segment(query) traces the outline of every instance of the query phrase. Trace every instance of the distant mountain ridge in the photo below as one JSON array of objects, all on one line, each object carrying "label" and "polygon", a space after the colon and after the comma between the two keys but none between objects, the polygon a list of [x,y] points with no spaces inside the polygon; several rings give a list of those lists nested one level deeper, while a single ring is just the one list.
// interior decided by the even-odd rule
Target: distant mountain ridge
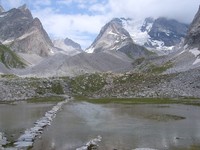
[{"label": "distant mountain ridge", "polygon": [[[80,45],[69,38],[51,41],[48,35],[44,29],[39,19],[33,17],[29,9],[24,5],[5,12],[2,7],[0,14],[0,43],[10,48],[14,53],[19,60],[26,63],[24,66],[20,67],[18,61],[16,67],[8,66],[12,54],[4,50],[2,56],[9,55],[7,61],[0,63],[5,67],[1,67],[6,73],[5,68],[9,68],[11,72],[18,75],[27,76],[47,77],[52,76],[74,76],[86,73],[105,72],[121,73],[128,72],[144,72],[150,70],[160,69],[165,73],[181,72],[196,68],[200,66],[200,64],[199,37],[200,12],[197,13],[193,22],[188,31],[188,25],[178,22],[178,21],[165,18],[159,18],[155,19],[151,18],[147,18],[144,20],[136,20],[129,18],[115,18],[103,26],[100,32],[92,44],[86,49],[87,54],[83,51]],[[186,34],[185,46],[183,49],[182,41]],[[22,68],[25,67],[27,68],[19,70],[11,68]]]},{"label": "distant mountain ridge", "polygon": [[80,53],[84,51],[82,49],[80,45],[81,44],[79,44],[68,38],[64,39],[61,39],[53,40],[53,43],[55,47],[59,49],[58,51],[67,55],[72,56]]}]

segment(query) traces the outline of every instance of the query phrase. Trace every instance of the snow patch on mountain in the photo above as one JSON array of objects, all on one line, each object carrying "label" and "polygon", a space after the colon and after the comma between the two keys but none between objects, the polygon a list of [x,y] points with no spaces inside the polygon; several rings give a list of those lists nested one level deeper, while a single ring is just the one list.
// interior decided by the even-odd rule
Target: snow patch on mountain
[{"label": "snow patch on mountain", "polygon": [[118,34],[114,33],[112,30],[107,33],[114,36],[118,36]]},{"label": "snow patch on mountain", "polygon": [[2,18],[8,15],[8,13],[4,13],[0,15],[0,18]]},{"label": "snow patch on mountain", "polygon": [[[181,43],[181,37],[185,34],[186,34],[186,25],[178,22],[177,21],[164,18],[152,19],[154,18],[146,18],[145,20],[141,19],[137,20],[128,18],[129,19],[121,18],[123,26],[129,33],[134,42],[139,45],[143,46],[152,51],[162,55],[172,53],[175,47],[180,41]],[[179,32],[178,26],[180,26],[180,30]],[[182,33],[182,29],[183,31],[184,33]]]},{"label": "snow patch on mountain", "polygon": [[196,57],[200,55],[200,50],[197,49],[199,48],[195,48],[188,51],[191,52],[194,56],[195,54],[195,58]]},{"label": "snow patch on mountain", "polygon": [[93,53],[95,49],[94,47],[89,47],[91,48],[88,48],[85,52],[89,53]]},{"label": "snow patch on mountain", "polygon": [[148,40],[151,37],[149,36],[147,31],[151,29],[152,25],[153,24],[149,24],[148,26],[148,30],[144,32],[141,31],[141,28],[144,22],[144,20],[131,20],[133,19],[129,20],[131,19],[127,20],[123,19],[122,18],[123,26],[130,34],[134,42],[140,45],[144,45]]},{"label": "snow patch on mountain", "polygon": [[[149,34],[148,33],[151,29],[153,25],[153,22],[151,22],[149,23],[144,20],[135,20],[130,19],[128,20],[122,19],[123,23],[123,27],[129,32],[132,38],[135,43],[146,47],[150,50],[154,51],[155,53],[155,49],[161,51],[163,51],[165,53],[170,53],[167,51],[169,51],[173,50],[174,46],[170,46],[170,47],[165,46],[164,42],[162,41],[156,40],[152,40]],[[166,35],[169,35],[170,31],[162,31],[166,33]],[[143,32],[142,30],[143,27]]]},{"label": "snow patch on mountain", "polygon": [[11,39],[8,39],[4,41],[0,40],[3,45],[7,45],[13,42],[14,42],[14,38],[9,38]]},{"label": "snow patch on mountain", "polygon": [[189,52],[193,54],[196,58],[194,62],[193,61],[193,65],[195,65],[199,63],[200,63],[200,50],[197,49],[199,48],[193,48],[195,49],[190,49]]}]

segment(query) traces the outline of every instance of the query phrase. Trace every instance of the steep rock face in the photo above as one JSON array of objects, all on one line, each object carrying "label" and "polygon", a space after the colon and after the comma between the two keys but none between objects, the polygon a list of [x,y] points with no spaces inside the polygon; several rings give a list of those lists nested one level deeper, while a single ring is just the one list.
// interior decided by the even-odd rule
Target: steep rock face
[{"label": "steep rock face", "polygon": [[82,50],[80,45],[81,44],[79,44],[68,38],[64,39],[64,40],[62,39],[54,40],[53,43],[55,47],[59,49],[60,52],[70,56],[72,56],[80,53],[84,51]]},{"label": "steep rock face", "polygon": [[115,18],[105,25],[101,30],[99,34],[95,40],[92,44],[87,50],[86,48],[86,52],[91,53],[96,53],[106,51],[111,51],[109,50],[115,51],[119,51],[123,52],[129,56],[129,57],[134,58],[143,57],[149,54],[149,51],[147,50],[143,47],[135,44],[130,36],[130,35],[123,27],[122,21],[120,19],[116,18]]},{"label": "steep rock face", "polygon": [[33,19],[33,18],[29,10],[27,8],[26,10],[16,9],[14,8],[7,12],[3,12],[1,15],[0,20],[0,38],[2,42],[6,41],[7,40],[11,40],[15,39],[20,36],[24,34],[24,33],[28,27],[30,23]]},{"label": "steep rock face", "polygon": [[12,48],[11,49],[17,52],[20,52],[33,54],[37,54],[41,56],[47,56],[51,54],[51,51],[53,47],[53,45],[46,32],[43,28],[41,23],[39,19],[37,18],[33,18],[31,13],[25,4],[17,9],[16,8],[12,9],[7,12],[4,12],[0,14],[0,40],[3,44],[8,45]]},{"label": "steep rock face", "polygon": [[173,67],[166,71],[168,72],[166,73],[182,72],[194,69],[195,70],[199,70],[200,64],[200,8],[194,18],[193,22],[191,24],[187,33],[187,35],[184,42],[184,47],[180,48],[180,50],[170,56],[168,56],[173,64],[174,64]]},{"label": "steep rock face", "polygon": [[176,45],[176,44],[180,43],[182,38],[185,37],[188,27],[187,25],[179,22],[175,20],[163,18],[159,18],[155,20],[151,29],[149,32],[149,34],[152,40],[154,40],[163,41],[165,46],[169,47],[172,46]]},{"label": "steep rock face", "polygon": [[3,7],[0,5],[0,13],[4,12],[5,11]]},{"label": "steep rock face", "polygon": [[192,22],[189,28],[187,35],[185,39],[185,45],[186,45],[190,48],[198,48],[200,51],[200,6],[199,9]]},{"label": "steep rock face", "polygon": [[152,19],[154,18],[147,18],[144,20],[140,19],[142,20],[126,19],[125,18],[121,19],[123,22],[123,26],[130,34],[132,38],[135,43],[145,47],[160,54],[167,54],[171,52],[172,52],[174,46],[178,45],[182,40],[185,36],[188,29],[188,25],[179,22],[175,20],[164,18]]},{"label": "steep rock face", "polygon": [[43,57],[47,56],[51,54],[53,49],[53,45],[47,34],[43,28],[41,23],[39,19],[37,18],[36,18],[30,23],[29,27],[23,35],[15,39],[13,43],[10,45],[13,50],[17,52],[32,54],[37,54]]}]

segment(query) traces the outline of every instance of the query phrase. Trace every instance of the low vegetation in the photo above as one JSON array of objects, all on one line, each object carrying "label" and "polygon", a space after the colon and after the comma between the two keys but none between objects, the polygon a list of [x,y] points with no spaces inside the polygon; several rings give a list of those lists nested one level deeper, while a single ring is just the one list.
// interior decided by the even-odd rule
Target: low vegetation
[{"label": "low vegetation", "polygon": [[7,47],[3,45],[0,45],[0,62],[1,62],[8,68],[25,68],[26,66],[26,64],[15,54],[17,53],[15,53]]},{"label": "low vegetation", "polygon": [[99,74],[95,73],[97,74],[90,74],[82,75],[75,77],[71,80],[69,84],[70,84],[73,95],[79,95],[86,96],[94,92],[96,92],[102,89],[105,85],[106,84],[105,77],[103,74]]},{"label": "low vegetation", "polygon": [[170,62],[167,62],[164,64],[160,66],[158,64],[158,66],[154,64],[150,64],[148,71],[148,72],[153,73],[157,73],[158,74],[162,73],[168,69],[173,67],[173,63],[169,61]]},{"label": "low vegetation", "polygon": [[19,77],[13,74],[1,74],[0,77],[1,78],[12,79],[17,78]]},{"label": "low vegetation", "polygon": [[28,99],[27,102],[32,103],[37,103],[52,102],[59,102],[65,100],[65,98],[60,96],[52,96],[50,97],[40,97],[39,99],[39,97]]},{"label": "low vegetation", "polygon": [[107,104],[111,103],[128,104],[178,104],[191,105],[200,106],[200,100],[198,99],[187,99],[183,98],[178,99],[162,98],[105,98],[95,99],[91,99],[83,97],[83,98],[78,97],[77,99],[76,97],[76,101],[85,101],[90,103],[99,104]]}]

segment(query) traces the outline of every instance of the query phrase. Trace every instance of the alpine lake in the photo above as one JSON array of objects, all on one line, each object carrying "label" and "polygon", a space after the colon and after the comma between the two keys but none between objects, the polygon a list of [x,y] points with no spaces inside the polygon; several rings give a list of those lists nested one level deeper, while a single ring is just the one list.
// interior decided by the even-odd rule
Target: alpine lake
[{"label": "alpine lake", "polygon": [[[200,101],[196,99],[186,99],[182,100],[176,99],[175,100],[165,99],[92,99],[77,98],[79,100],[72,100],[64,104],[55,117],[49,126],[45,127],[43,133],[34,140],[33,146],[28,148],[34,150],[82,150],[86,149],[111,150],[149,150],[153,149],[160,150],[200,150],[200,109],[199,105]],[[38,119],[44,116],[45,112],[49,111],[58,102],[45,101],[35,102],[31,102],[21,101],[23,102],[5,103],[0,103],[0,132],[3,132],[9,144],[4,147],[14,146],[12,145],[25,130],[31,128]],[[88,146],[87,144],[95,141],[95,145]]]}]

